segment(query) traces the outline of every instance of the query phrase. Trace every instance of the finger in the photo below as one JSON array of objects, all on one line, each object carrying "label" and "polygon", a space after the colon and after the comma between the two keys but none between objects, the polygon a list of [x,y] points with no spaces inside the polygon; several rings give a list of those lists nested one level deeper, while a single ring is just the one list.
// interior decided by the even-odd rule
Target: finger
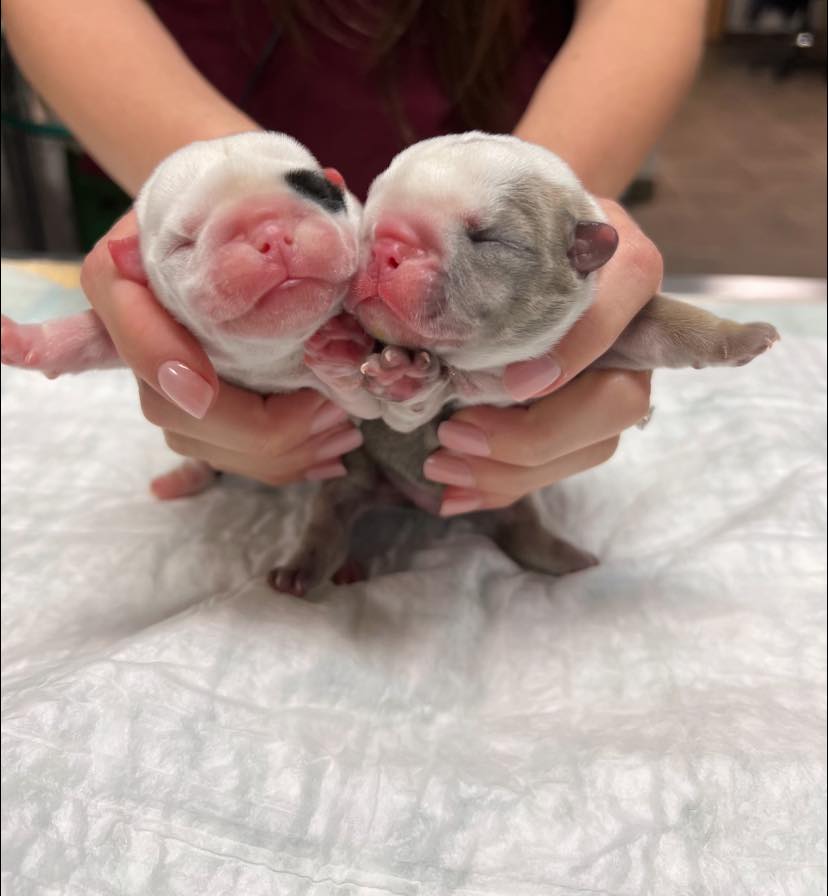
[{"label": "finger", "polygon": [[438,427],[438,438],[442,446],[454,453],[489,458],[516,466],[536,467],[608,438],[637,423],[648,413],[651,373],[638,371],[597,370],[586,372],[563,389],[526,407],[497,408],[486,406],[463,409]]},{"label": "finger", "polygon": [[189,332],[169,315],[146,286],[120,276],[109,253],[107,242],[114,238],[124,238],[137,232],[134,212],[130,212],[103,238],[99,241],[84,261],[81,271],[81,285],[87,297],[104,324],[122,359],[147,384],[195,418],[202,418],[214,400],[218,384],[217,375],[205,352]]},{"label": "finger", "polygon": [[619,233],[619,245],[614,255],[598,274],[596,294],[592,304],[549,355],[542,358],[509,365],[504,373],[503,384],[509,394],[518,401],[547,394],[565,384],[609,349],[632,319],[659,289],[663,272],[663,262],[659,252],[618,203],[603,200],[602,205],[610,222]]},{"label": "finger", "polygon": [[549,463],[536,467],[520,467],[480,458],[462,458],[443,451],[436,452],[424,463],[424,474],[427,479],[460,489],[467,497],[471,492],[501,496],[510,501],[605,462],[615,453],[620,437],[617,435],[563,456]]},{"label": "finger", "polygon": [[203,461],[187,460],[174,468],[154,478],[150,484],[150,491],[161,500],[171,500],[196,495],[207,489],[217,476],[216,471]]},{"label": "finger", "polygon": [[176,407],[147,385],[138,383],[141,407],[147,420],[164,429],[240,453],[257,454],[271,458],[292,450],[311,436],[347,421],[347,413],[314,390],[304,389],[294,393],[263,396],[220,381],[216,399],[205,418],[199,421]]},{"label": "finger", "polygon": [[166,443],[175,453],[209,464],[212,468],[245,476],[275,485],[302,479],[322,479],[345,474],[345,470],[339,459],[362,444],[362,434],[350,425],[331,430],[318,435],[290,453],[275,457],[236,451],[173,432],[165,432]]}]

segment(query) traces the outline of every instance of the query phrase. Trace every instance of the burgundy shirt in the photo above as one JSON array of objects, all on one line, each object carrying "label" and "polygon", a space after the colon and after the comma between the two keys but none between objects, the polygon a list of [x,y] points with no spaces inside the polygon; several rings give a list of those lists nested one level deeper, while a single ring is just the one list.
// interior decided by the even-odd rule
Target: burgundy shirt
[{"label": "burgundy shirt", "polygon": [[[255,79],[255,73],[276,33],[265,0],[153,0],[154,11],[198,70],[225,96],[265,128],[285,132],[305,144],[323,165],[339,168],[353,193],[363,199],[372,180],[404,146],[398,123],[393,120],[375,75],[366,70],[364,54],[306,26],[302,32],[311,53],[305,54],[282,36]],[[567,36],[574,13],[574,0],[551,0],[534,3],[525,2],[521,42],[508,91],[513,113],[509,128],[516,124],[543,73]],[[414,33],[406,37],[401,49],[397,92],[405,117],[417,140],[469,129],[453,114],[433,67],[426,43]]]}]

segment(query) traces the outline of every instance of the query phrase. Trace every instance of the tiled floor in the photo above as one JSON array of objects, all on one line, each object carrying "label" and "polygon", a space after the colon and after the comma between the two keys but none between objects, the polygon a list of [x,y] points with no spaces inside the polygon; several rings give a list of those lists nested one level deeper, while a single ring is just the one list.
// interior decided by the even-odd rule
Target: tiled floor
[{"label": "tiled floor", "polygon": [[752,70],[741,52],[719,49],[709,52],[694,89],[663,140],[656,157],[656,194],[652,201],[630,208],[642,227],[660,246],[668,274],[752,274],[826,277],[826,83],[824,71],[798,71],[785,81],[775,81],[767,70]]}]

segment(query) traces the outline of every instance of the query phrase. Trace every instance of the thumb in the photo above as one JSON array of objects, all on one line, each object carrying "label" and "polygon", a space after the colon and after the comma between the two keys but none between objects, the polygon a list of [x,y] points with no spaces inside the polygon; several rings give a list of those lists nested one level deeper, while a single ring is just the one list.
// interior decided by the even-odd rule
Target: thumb
[{"label": "thumb", "polygon": [[197,418],[203,417],[214,402],[218,387],[218,378],[211,362],[197,340],[163,308],[145,285],[123,277],[117,269],[106,244],[110,239],[123,239],[138,233],[134,212],[130,212],[96,245],[84,261],[81,273],[81,284],[90,302],[106,328],[120,356],[139,378],[183,410]]}]

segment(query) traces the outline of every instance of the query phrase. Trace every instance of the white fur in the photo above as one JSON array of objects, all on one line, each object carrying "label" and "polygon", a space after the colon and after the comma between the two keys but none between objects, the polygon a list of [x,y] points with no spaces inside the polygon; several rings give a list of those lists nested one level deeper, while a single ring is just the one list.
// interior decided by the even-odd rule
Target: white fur
[{"label": "white fur", "polygon": [[[287,391],[307,385],[321,386],[302,363],[304,341],[328,318],[317,321],[307,332],[285,338],[242,339],[231,336],[192,313],[186,292],[200,286],[204,274],[203,259],[166,256],[188,231],[188,223],[194,216],[204,218],[219,209],[223,203],[278,190],[292,193],[282,176],[296,169],[321,169],[313,155],[292,137],[272,132],[250,132],[187,145],[164,160],[145,183],[136,201],[142,259],[150,284],[160,302],[197,337],[204,347],[222,378],[261,392]],[[346,191],[346,214],[330,215],[346,241],[353,244],[354,261],[358,252],[357,235],[362,206]],[[340,301],[327,317],[338,313],[347,283]]]}]

